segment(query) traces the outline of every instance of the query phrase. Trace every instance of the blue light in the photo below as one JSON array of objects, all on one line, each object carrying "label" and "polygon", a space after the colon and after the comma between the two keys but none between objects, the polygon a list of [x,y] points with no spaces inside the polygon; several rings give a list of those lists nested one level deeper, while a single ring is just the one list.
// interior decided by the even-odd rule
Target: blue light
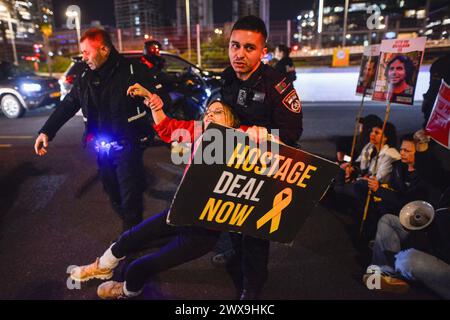
[{"label": "blue light", "polygon": [[386,38],[388,39],[392,39],[396,37],[396,33],[391,31],[392,32],[387,32],[385,35]]},{"label": "blue light", "polygon": [[205,92],[208,98],[209,97],[211,96],[211,91],[208,87],[206,90],[205,88]]},{"label": "blue light", "polygon": [[40,84],[34,83],[23,83],[22,86],[23,91],[30,92],[36,92],[41,91],[42,88]]}]

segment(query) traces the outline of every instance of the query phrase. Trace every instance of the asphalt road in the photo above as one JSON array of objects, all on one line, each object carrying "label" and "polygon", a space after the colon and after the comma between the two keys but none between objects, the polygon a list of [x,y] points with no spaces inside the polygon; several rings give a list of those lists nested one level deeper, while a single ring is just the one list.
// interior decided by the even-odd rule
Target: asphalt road
[{"label": "asphalt road", "polygon": [[[90,150],[81,148],[82,121],[78,116],[66,123],[52,143],[47,156],[40,158],[33,154],[34,136],[51,111],[43,109],[27,113],[23,119],[10,120],[0,116],[0,299],[96,299],[96,288],[100,282],[95,281],[82,285],[82,289],[67,289],[67,270],[70,265],[89,263],[99,256],[120,233],[121,223],[112,210],[96,176],[95,154]],[[355,249],[347,232],[348,218],[319,205],[309,216],[292,246],[271,243],[270,274],[262,299],[434,299],[434,295],[420,287],[415,287],[407,294],[401,296],[370,291],[361,284],[361,276],[365,268],[364,256]],[[143,295],[143,299],[233,299],[235,295],[232,283],[224,269],[214,267],[210,262],[212,254],[162,273],[154,279],[150,279]],[[334,153],[334,138],[338,135],[352,135],[357,103],[329,103],[328,105],[304,104],[304,133],[301,147],[308,151],[331,158]],[[169,147],[158,143],[145,152],[145,164],[148,187],[145,193],[145,217],[151,216],[169,205],[184,169],[170,163]],[[401,133],[414,132],[421,125],[420,107],[393,106],[391,118]],[[384,105],[368,105],[365,113],[384,114]]]}]

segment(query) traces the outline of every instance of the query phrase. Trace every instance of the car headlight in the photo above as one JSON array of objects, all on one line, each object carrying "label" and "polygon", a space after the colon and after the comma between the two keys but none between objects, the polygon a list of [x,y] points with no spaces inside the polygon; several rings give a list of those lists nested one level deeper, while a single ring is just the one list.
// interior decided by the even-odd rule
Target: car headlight
[{"label": "car headlight", "polygon": [[26,92],[36,92],[41,91],[42,87],[40,84],[34,83],[25,83],[23,84],[22,85],[22,90]]}]

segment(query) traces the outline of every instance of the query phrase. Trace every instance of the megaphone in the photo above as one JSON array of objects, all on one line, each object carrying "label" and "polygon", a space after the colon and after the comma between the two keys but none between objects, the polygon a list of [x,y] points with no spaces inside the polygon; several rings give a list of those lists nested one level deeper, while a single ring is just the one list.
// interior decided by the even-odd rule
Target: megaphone
[{"label": "megaphone", "polygon": [[400,223],[401,223],[403,227],[409,230],[420,230],[425,228],[430,225],[434,218],[435,211],[432,205],[427,202],[421,200],[417,200],[409,203],[404,206],[401,210],[399,214]]}]

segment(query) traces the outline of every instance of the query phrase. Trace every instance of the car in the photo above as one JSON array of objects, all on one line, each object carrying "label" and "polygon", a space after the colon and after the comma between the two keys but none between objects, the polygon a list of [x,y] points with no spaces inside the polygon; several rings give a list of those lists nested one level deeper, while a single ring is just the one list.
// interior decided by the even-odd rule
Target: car
[{"label": "car", "polygon": [[59,88],[57,79],[43,76],[38,76],[33,73],[26,71],[15,65],[9,62],[4,61],[0,61],[0,102],[1,110],[7,118],[14,119],[22,117],[27,110],[35,109],[45,106],[57,105],[61,94]]},{"label": "car", "polygon": [[76,56],[72,58],[72,61],[68,68],[60,78],[58,81],[60,88],[61,95],[60,100],[62,101],[67,94],[71,89],[76,79],[87,66],[81,59],[81,56]]},{"label": "car", "polygon": [[[167,106],[166,112],[173,117],[180,119],[199,119],[203,114],[210,102],[220,98],[221,77],[220,73],[205,70],[198,67],[184,59],[174,54],[165,51],[161,51],[161,56],[165,61],[162,72],[165,76],[163,82],[172,100],[171,106]],[[87,66],[82,60],[80,56],[72,57],[72,63],[59,81],[62,99],[70,90],[75,80]],[[121,53],[126,57],[137,63],[138,63],[142,55],[142,51],[127,51]]]}]

